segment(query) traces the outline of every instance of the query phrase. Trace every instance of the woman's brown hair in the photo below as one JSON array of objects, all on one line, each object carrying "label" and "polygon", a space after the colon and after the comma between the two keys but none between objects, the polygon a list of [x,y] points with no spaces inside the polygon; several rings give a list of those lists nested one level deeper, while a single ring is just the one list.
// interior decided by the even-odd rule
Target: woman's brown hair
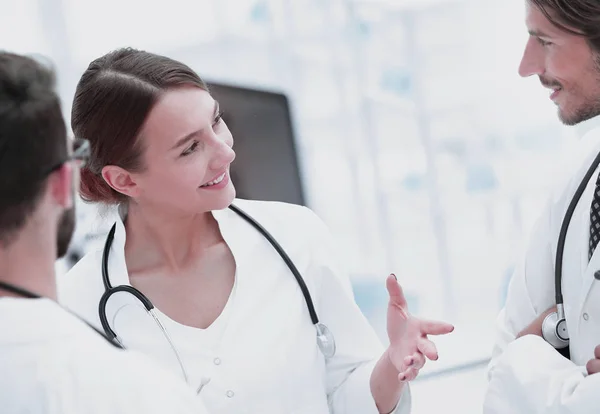
[{"label": "woman's brown hair", "polygon": [[140,172],[145,168],[142,157],[144,148],[140,132],[148,115],[162,94],[168,89],[184,85],[192,85],[208,91],[207,85],[191,68],[182,63],[166,57],[135,49],[123,48],[109,53],[91,62],[78,83],[72,108],[71,124],[75,136],[89,140],[91,148],[91,157],[85,168],[81,171],[81,185],[80,192],[83,199],[90,202],[100,202],[108,204],[117,204],[127,200],[126,196],[116,191],[106,183],[101,174],[103,167],[107,165],[115,165],[132,172]]}]

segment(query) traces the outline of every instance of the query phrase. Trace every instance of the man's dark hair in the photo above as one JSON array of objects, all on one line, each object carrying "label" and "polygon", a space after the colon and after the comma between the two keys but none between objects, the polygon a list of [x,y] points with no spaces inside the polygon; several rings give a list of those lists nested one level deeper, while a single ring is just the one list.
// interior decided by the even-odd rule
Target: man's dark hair
[{"label": "man's dark hair", "polygon": [[5,247],[13,240],[37,206],[46,187],[47,180],[44,172],[56,164],[66,160],[68,156],[65,124],[61,110],[60,100],[55,90],[55,76],[52,69],[30,57],[0,51],[0,247]]},{"label": "man's dark hair", "polygon": [[564,31],[585,37],[594,52],[600,53],[600,1],[596,0],[528,0],[530,4],[538,8],[552,24]]}]

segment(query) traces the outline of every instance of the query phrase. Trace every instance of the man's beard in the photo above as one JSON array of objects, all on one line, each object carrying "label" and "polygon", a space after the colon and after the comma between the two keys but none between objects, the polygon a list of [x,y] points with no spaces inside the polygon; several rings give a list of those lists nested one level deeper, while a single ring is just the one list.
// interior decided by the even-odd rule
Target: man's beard
[{"label": "man's beard", "polygon": [[57,256],[59,259],[64,257],[67,252],[74,232],[76,216],[75,211],[75,205],[72,207],[64,211],[61,217],[58,225],[57,240]]},{"label": "man's beard", "polygon": [[574,126],[600,115],[600,100],[594,102],[588,102],[578,108],[572,113],[569,114],[561,112],[559,108],[558,115],[559,119],[564,125],[569,126]]},{"label": "man's beard", "polygon": [[[559,108],[558,113],[559,120],[565,125],[569,126],[573,126],[591,119],[600,115],[600,97],[584,96],[585,100],[579,107],[573,108],[570,113],[564,112]],[[600,86],[600,56],[595,56],[594,61],[594,71],[597,82]],[[541,76],[540,75],[540,80],[543,85],[550,88],[555,87],[564,87],[557,81],[549,80]],[[582,91],[580,89],[578,92],[581,97]],[[563,89],[563,93],[569,92]]]}]

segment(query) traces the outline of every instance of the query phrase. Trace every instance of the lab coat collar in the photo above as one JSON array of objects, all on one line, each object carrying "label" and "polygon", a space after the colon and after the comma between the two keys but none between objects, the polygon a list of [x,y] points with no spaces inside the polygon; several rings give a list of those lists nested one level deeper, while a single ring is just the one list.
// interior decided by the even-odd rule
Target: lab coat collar
[{"label": "lab coat collar", "polygon": [[127,215],[127,205],[123,204],[118,207],[118,217],[115,224],[116,228],[114,237],[110,251],[108,265],[108,276],[111,286],[130,285],[125,259],[124,251],[126,239],[126,234],[124,222]]}]

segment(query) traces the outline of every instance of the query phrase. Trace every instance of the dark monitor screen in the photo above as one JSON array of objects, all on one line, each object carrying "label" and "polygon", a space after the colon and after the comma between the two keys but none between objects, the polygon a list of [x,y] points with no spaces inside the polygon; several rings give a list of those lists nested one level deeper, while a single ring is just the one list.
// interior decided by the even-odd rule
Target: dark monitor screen
[{"label": "dark monitor screen", "polygon": [[231,176],[239,198],[248,199],[287,202],[305,206],[305,200],[288,99],[284,94],[210,82],[209,87],[214,98],[219,102],[221,109],[224,113],[223,117],[233,135],[236,158],[231,167]]}]

